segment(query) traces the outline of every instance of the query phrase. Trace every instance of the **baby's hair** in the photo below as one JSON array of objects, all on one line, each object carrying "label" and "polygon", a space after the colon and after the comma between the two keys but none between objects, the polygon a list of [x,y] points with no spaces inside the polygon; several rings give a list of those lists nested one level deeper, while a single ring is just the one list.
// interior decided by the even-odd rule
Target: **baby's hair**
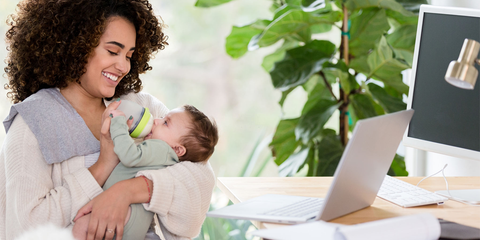
[{"label": "baby's hair", "polygon": [[218,131],[217,126],[215,121],[207,117],[204,113],[200,111],[196,108],[190,105],[184,105],[183,108],[189,115],[192,121],[190,127],[189,131],[187,135],[182,137],[180,141],[182,145],[186,147],[186,152],[183,156],[179,157],[179,161],[185,161],[200,162],[207,161],[214,152],[214,148],[218,141]]}]

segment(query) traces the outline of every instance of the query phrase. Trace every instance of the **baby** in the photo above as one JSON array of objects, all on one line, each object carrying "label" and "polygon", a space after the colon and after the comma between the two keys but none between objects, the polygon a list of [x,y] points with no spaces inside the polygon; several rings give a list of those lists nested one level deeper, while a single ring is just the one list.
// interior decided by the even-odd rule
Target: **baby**
[{"label": "baby", "polygon": [[[103,189],[107,189],[119,181],[136,177],[137,171],[161,169],[181,161],[206,162],[213,153],[214,148],[218,141],[218,130],[215,122],[210,120],[207,116],[193,106],[187,105],[172,110],[163,118],[154,120],[153,126],[151,131],[140,144],[136,145],[129,135],[126,116],[121,110],[115,110],[110,114],[112,118],[110,126],[111,137],[114,143],[114,151],[119,158],[120,162],[104,184]],[[144,239],[153,219],[154,213],[145,210],[142,204],[132,204],[128,213],[124,229],[123,239]],[[77,240],[86,239],[90,213],[77,219],[73,228],[73,235]],[[129,122],[133,119],[129,117]]]}]

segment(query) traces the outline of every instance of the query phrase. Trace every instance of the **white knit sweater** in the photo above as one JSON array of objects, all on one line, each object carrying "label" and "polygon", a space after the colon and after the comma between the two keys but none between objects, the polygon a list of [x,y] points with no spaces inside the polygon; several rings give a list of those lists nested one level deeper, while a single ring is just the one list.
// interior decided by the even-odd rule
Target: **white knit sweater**
[{"label": "white knit sweater", "polygon": [[[60,163],[50,165],[46,163],[40,150],[37,140],[21,116],[17,115],[4,141],[0,154],[0,240],[12,240],[27,230],[40,224],[50,222],[63,227],[69,227],[78,210],[84,205],[102,192],[101,188],[85,166],[85,156],[74,157]],[[215,181],[214,173],[209,164],[186,162],[181,162],[165,169],[144,171],[137,173],[147,177],[153,181],[153,189],[151,202],[143,205],[147,210],[157,213],[160,219],[162,231],[166,239],[189,239],[198,235],[208,209]],[[162,103],[149,95],[140,93],[127,95],[121,98],[134,101],[149,108],[154,117],[158,118],[166,114],[168,110]]]}]

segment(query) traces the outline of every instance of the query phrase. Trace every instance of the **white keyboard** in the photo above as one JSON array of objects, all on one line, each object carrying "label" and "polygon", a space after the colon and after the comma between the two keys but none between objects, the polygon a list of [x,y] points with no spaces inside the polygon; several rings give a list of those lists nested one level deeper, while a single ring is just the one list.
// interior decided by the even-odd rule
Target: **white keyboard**
[{"label": "white keyboard", "polygon": [[387,175],[386,176],[377,195],[381,198],[403,207],[412,207],[425,205],[432,204],[442,204],[449,199],[424,189],[403,181]]},{"label": "white keyboard", "polygon": [[293,203],[289,205],[285,206],[263,213],[263,214],[267,215],[278,216],[301,217],[302,217],[314,214],[316,215],[320,210],[323,204],[324,200],[323,198],[306,198],[306,199]]}]

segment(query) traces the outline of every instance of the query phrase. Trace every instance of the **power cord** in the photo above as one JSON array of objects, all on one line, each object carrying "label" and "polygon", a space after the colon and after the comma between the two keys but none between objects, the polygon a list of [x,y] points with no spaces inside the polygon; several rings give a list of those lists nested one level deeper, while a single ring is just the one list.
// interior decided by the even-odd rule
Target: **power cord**
[{"label": "power cord", "polygon": [[447,193],[448,193],[450,199],[460,202],[475,206],[480,206],[480,205],[476,204],[473,204],[467,201],[460,199],[457,198],[453,196],[452,195],[450,192],[448,182],[445,176],[444,171],[448,164],[445,164],[445,165],[442,169],[437,172],[426,177],[425,177],[418,182],[416,186],[418,187],[420,183],[424,180],[433,176],[441,172],[442,172],[443,177],[445,181]]},{"label": "power cord", "polygon": [[416,186],[418,187],[420,183],[426,179],[436,175],[437,174],[441,172],[442,172],[442,174],[446,184],[446,188],[450,196],[451,196],[450,192],[449,191],[448,181],[447,180],[444,173],[444,169],[448,166],[448,164],[444,164],[446,165],[440,170],[435,173],[430,175],[426,177],[425,177],[418,182]]}]

